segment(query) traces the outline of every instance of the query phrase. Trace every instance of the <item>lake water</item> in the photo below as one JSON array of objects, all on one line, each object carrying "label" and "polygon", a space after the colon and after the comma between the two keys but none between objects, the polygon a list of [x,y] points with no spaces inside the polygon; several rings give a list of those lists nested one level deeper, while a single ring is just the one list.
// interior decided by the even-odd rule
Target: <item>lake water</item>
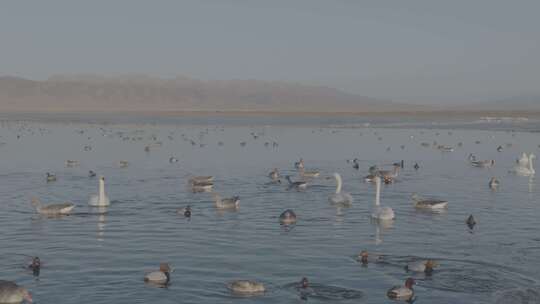
[{"label": "lake water", "polygon": [[[304,276],[314,283],[316,294],[307,295],[308,303],[392,303],[386,296],[386,290],[412,276],[417,279],[416,303],[494,303],[500,292],[517,288],[538,290],[540,277],[539,186],[537,179],[508,174],[521,152],[537,152],[540,141],[538,123],[438,121],[408,121],[404,124],[397,120],[288,118],[284,120],[251,118],[241,120],[212,118],[137,120],[116,120],[109,117],[97,123],[72,120],[3,121],[0,130],[0,254],[0,279],[12,280],[28,288],[37,303],[301,303],[307,299],[292,285]],[[405,160],[405,167],[395,183],[382,186],[381,204],[394,208],[396,218],[391,225],[382,225],[370,220],[376,187],[362,180],[371,165],[387,166],[399,160]],[[191,175],[215,175],[214,191],[225,196],[240,195],[240,208],[235,212],[221,212],[215,209],[211,193],[194,193],[186,186]],[[271,184],[267,175],[273,167],[299,180],[293,165],[302,156],[308,169],[320,170],[321,176],[310,181],[306,191],[288,190],[285,184]],[[48,218],[37,215],[30,205],[30,199],[35,196],[47,203],[70,201],[77,204],[71,216]],[[256,297],[239,297],[228,292],[227,283],[236,279],[254,279],[266,284],[267,293]],[[97,192],[98,179],[87,177],[90,169],[106,177],[106,190],[113,203],[104,214],[87,206],[88,198]],[[143,283],[144,272],[158,268],[160,262],[169,262],[174,269],[170,286],[162,289]],[[414,208],[410,197],[413,192],[450,201],[448,210],[441,213],[420,212]],[[336,209],[327,202],[335,187],[332,172],[339,172],[344,178],[344,190],[354,197],[352,208]],[[435,258],[440,264],[432,276],[407,273],[404,268],[407,262],[421,258]],[[386,262],[363,267],[354,258],[362,250],[384,254]],[[278,215],[289,207],[299,216],[296,226],[284,227],[278,223]],[[473,168],[466,159],[471,152],[481,159],[494,159],[496,163],[492,169]],[[40,276],[36,277],[23,268],[35,254],[44,262]],[[456,147],[455,151],[447,153],[420,145],[435,142]],[[499,191],[491,191],[486,184],[493,175],[501,180]],[[190,221],[175,211],[188,205],[193,207]],[[473,214],[478,223],[472,231],[464,223],[469,214]],[[55,172],[59,181],[46,183],[45,172]],[[80,166],[72,168],[65,167],[66,159],[79,160]],[[360,159],[360,170],[355,170],[346,159]],[[163,143],[145,152],[145,146],[158,141]],[[121,159],[129,162],[128,168],[119,168]],[[178,157],[179,163],[168,163],[171,156]],[[412,169],[415,162],[421,166],[419,170]]]}]

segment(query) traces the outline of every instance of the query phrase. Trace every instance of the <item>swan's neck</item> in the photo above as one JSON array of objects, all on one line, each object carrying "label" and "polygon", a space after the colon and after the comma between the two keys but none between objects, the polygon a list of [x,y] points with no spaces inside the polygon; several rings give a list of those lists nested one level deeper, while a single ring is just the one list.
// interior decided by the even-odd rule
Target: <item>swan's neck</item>
[{"label": "swan's neck", "polygon": [[341,192],[342,184],[342,180],[340,175],[338,174],[335,175],[335,176],[337,184],[336,191],[335,193],[337,194]]},{"label": "swan's neck", "polygon": [[216,206],[219,207],[221,207],[223,204],[220,196],[216,194],[214,197]]},{"label": "swan's neck", "polygon": [[105,202],[105,196],[106,198],[105,192],[105,188],[104,181],[100,179],[99,184],[99,201],[103,202],[104,200]]},{"label": "swan's neck", "polygon": [[376,195],[375,204],[376,206],[380,206],[380,198],[381,182],[380,177],[376,177]]},{"label": "swan's neck", "polygon": [[528,160],[529,166],[529,170],[532,172],[534,172],[533,163],[533,157],[530,155],[529,154]]}]

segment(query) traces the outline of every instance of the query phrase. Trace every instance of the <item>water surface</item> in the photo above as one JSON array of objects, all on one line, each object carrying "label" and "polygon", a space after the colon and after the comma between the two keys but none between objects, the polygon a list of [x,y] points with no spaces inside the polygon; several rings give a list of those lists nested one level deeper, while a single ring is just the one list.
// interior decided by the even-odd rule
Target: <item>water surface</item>
[{"label": "water surface", "polygon": [[[481,128],[448,126],[433,128],[433,123],[420,122],[390,128],[381,121],[363,126],[365,122],[311,121],[305,124],[230,123],[219,121],[199,121],[98,123],[3,121],[0,131],[0,230],[1,278],[12,280],[30,289],[37,303],[299,303],[305,301],[293,283],[306,276],[315,284],[321,297],[307,297],[309,303],[392,303],[385,296],[388,287],[401,284],[411,275],[418,279],[416,303],[493,303],[496,293],[515,288],[537,288],[540,277],[540,254],[538,180],[508,174],[520,152],[537,152],[540,139],[535,132],[510,132],[511,128]],[[396,183],[382,186],[382,204],[394,208],[397,219],[390,225],[379,225],[369,220],[374,198],[374,186],[362,181],[370,165],[386,166],[403,159],[406,164]],[[215,175],[215,191],[225,196],[240,195],[240,209],[235,212],[219,212],[214,208],[211,193],[193,193],[186,186],[191,175]],[[301,157],[305,160],[307,169],[321,170],[321,177],[310,181],[307,191],[288,190],[284,184],[272,184],[266,175],[273,167],[299,180],[292,164]],[[76,205],[73,215],[60,218],[43,218],[32,210],[30,200],[34,195],[45,202],[73,201]],[[226,283],[236,279],[255,279],[265,283],[269,292],[254,298],[236,297],[227,290]],[[88,177],[88,169],[105,176],[107,192],[113,203],[104,214],[87,206],[88,197],[97,192],[97,179]],[[143,284],[144,271],[156,269],[162,261],[173,265],[172,284],[164,290]],[[448,211],[436,214],[414,210],[410,197],[413,192],[450,201]],[[337,209],[327,202],[334,189],[333,171],[342,173],[345,191],[351,193],[355,200],[351,208]],[[427,257],[439,260],[440,266],[432,276],[406,273],[404,266],[410,261]],[[386,255],[385,263],[362,266],[354,258],[362,249]],[[496,166],[487,170],[471,167],[467,161],[468,153],[474,153],[481,159],[495,159]],[[29,257],[37,254],[44,263],[39,279],[23,269]],[[298,223],[290,227],[279,226],[278,215],[289,207],[298,214]],[[175,212],[188,204],[194,209],[191,221]],[[486,184],[492,176],[500,177],[500,191],[491,191]],[[432,147],[433,142],[456,147],[454,152],[444,153]],[[464,224],[469,214],[474,214],[478,223],[473,232]],[[55,172],[59,181],[47,184],[44,172]],[[80,160],[80,166],[73,168],[64,167],[67,159]],[[360,170],[356,171],[346,159],[360,159]],[[119,168],[119,160],[129,161],[129,168]],[[179,163],[168,163],[171,156],[178,157]],[[418,172],[412,168],[415,162],[421,166]],[[145,146],[153,143],[150,152],[145,152]],[[503,152],[495,151],[500,144]]]}]

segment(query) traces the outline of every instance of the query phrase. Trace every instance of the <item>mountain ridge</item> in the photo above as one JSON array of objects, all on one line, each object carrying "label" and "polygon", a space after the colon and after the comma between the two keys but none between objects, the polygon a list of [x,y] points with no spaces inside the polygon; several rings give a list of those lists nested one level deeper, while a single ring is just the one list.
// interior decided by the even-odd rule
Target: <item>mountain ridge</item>
[{"label": "mountain ridge", "polygon": [[165,78],[158,78],[140,75],[108,77],[91,75],[83,75],[71,76],[57,75],[44,80],[33,80],[11,76],[0,76],[0,106],[6,111],[49,111],[53,110],[64,111],[106,111],[110,110],[155,111],[206,111],[210,110],[233,111],[302,111],[325,112],[371,111],[408,108],[408,105],[398,104],[391,101],[366,97],[345,92],[338,89],[328,87],[276,81],[246,80],[200,80],[187,77]]}]

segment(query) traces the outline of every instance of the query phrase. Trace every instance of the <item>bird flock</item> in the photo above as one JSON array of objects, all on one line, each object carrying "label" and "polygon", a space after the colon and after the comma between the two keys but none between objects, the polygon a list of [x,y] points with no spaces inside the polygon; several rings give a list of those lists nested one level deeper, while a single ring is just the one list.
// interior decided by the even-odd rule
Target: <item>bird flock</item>
[{"label": "bird flock", "polygon": [[[370,166],[363,181],[375,184],[374,202],[371,213],[372,220],[383,222],[399,220],[391,207],[385,206],[381,203],[381,185],[394,183],[400,176],[400,172],[405,166],[405,162],[402,160],[392,164],[390,168],[382,168],[377,165]],[[285,182],[286,190],[308,191],[310,181],[323,177],[323,172],[307,169],[305,160],[301,158],[292,165],[298,173],[299,179],[295,180],[289,175],[281,176],[279,168],[274,168],[266,174],[272,183],[281,184]],[[192,175],[188,181],[188,187],[194,192],[211,192],[217,210],[237,210],[240,206],[240,195],[224,197],[213,191],[215,176],[202,176]],[[0,303],[10,303],[33,302],[29,291],[13,282],[0,280]],[[32,197],[31,204],[38,214],[48,217],[59,217],[69,215],[76,206],[71,202],[44,204],[36,197]],[[336,172],[331,174],[336,184],[336,190],[328,196],[328,203],[339,208],[347,208],[352,206],[354,202],[353,196],[343,190],[343,180],[341,174]],[[263,283],[253,280],[237,280],[227,283],[227,287],[235,294],[254,296],[266,293],[267,288]],[[143,281],[150,285],[165,286],[171,282],[173,270],[168,263],[161,263],[158,270],[146,273],[143,277]],[[448,209],[449,201],[438,198],[425,198],[414,192],[411,198],[413,208],[436,211]],[[389,288],[386,295],[391,299],[414,301],[415,295],[414,288],[415,280],[408,276],[402,285]],[[509,173],[529,177],[535,175],[534,164],[535,155],[523,153],[516,161]],[[105,176],[99,176],[97,192],[89,197],[88,205],[92,207],[108,207],[112,204],[105,191]],[[404,268],[409,272],[418,272],[432,275],[437,272],[438,263],[432,259],[410,262]],[[294,225],[300,220],[294,210],[286,209],[278,217],[280,225]],[[381,262],[385,256],[374,255],[363,249],[357,256],[359,262],[364,265]],[[467,159],[472,167],[487,168],[495,166],[495,160],[479,160],[473,153]],[[138,130],[130,135],[121,132],[114,134],[125,141],[143,141],[142,131]],[[453,152],[455,147],[443,144],[422,142],[420,146],[427,147],[432,146],[444,153]],[[35,276],[39,276],[41,268],[41,261],[39,257],[33,257],[31,263],[27,266]],[[200,140],[208,130],[199,133],[199,141],[184,134],[180,137],[194,146],[206,147]],[[295,286],[304,293],[315,286],[305,276]],[[156,136],[151,136],[152,142],[144,146],[144,151],[149,152],[164,145]],[[190,204],[175,211],[189,219],[196,215]],[[488,183],[489,188],[496,190],[501,184],[498,178],[492,177]],[[55,183],[58,179],[54,173],[45,172],[46,183]],[[472,213],[464,222],[472,230],[477,223]],[[352,169],[361,170],[359,158],[346,161],[352,164]],[[65,166],[71,168],[79,166],[80,162],[76,160],[65,160]],[[267,141],[263,145],[268,148],[277,149],[278,145],[277,141]],[[117,163],[118,168],[126,168],[131,164],[127,161],[122,160]],[[171,156],[168,161],[171,165],[180,162],[176,156]],[[252,139],[256,139],[265,135],[259,132],[251,132]],[[100,127],[102,136],[111,136],[112,132]],[[93,150],[91,143],[83,146],[83,151],[89,152]],[[95,171],[91,170],[87,173],[90,178],[98,176]],[[413,170],[421,170],[420,164],[414,163]],[[48,130],[41,128],[37,132],[45,135]],[[172,141],[175,135],[171,133],[167,138]],[[248,142],[242,141],[239,146],[245,147]],[[501,144],[496,150],[500,153],[503,149]],[[85,130],[78,130],[79,134],[84,135]],[[218,146],[223,146],[225,142],[219,141]],[[402,144],[401,149],[406,148]],[[18,139],[22,136],[17,134]]]}]

